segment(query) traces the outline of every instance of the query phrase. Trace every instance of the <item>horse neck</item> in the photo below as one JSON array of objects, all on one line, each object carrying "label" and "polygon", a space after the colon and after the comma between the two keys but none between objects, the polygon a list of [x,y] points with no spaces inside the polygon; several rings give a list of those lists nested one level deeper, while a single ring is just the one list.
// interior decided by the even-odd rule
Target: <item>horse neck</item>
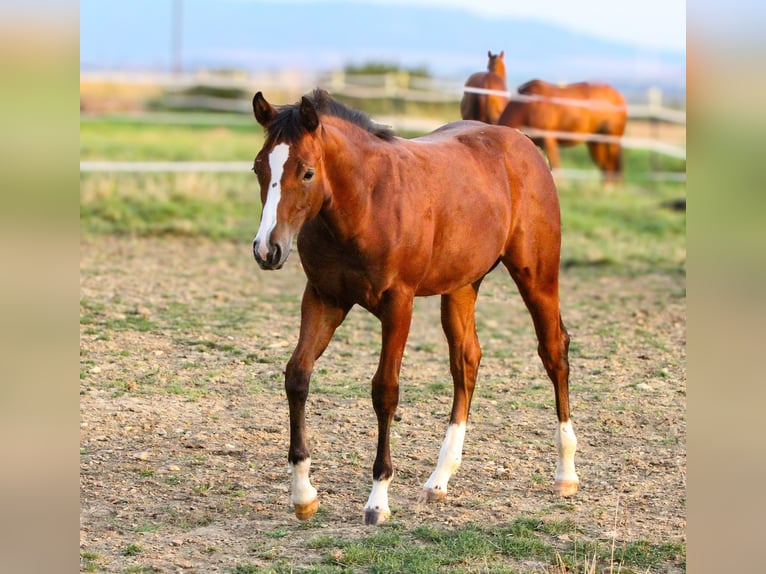
[{"label": "horse neck", "polygon": [[323,218],[339,238],[349,238],[355,236],[359,225],[364,222],[369,213],[370,205],[371,174],[375,172],[375,165],[378,156],[373,149],[376,137],[355,126],[345,127],[335,125],[325,121],[324,137],[324,151],[325,173],[330,189],[331,200],[325,203],[322,213]]},{"label": "horse neck", "polygon": [[496,74],[502,78],[505,83],[506,79],[506,73],[504,64],[501,60],[497,59],[492,66],[488,67],[489,71]]}]

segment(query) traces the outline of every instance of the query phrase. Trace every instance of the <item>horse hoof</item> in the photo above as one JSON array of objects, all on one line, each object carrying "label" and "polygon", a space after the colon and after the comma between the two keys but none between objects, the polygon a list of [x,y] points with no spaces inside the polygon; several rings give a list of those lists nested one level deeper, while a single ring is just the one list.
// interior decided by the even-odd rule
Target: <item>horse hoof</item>
[{"label": "horse hoof", "polygon": [[377,525],[381,524],[389,519],[390,515],[390,511],[384,510],[379,510],[365,509],[364,520],[365,525]]},{"label": "horse hoof", "polygon": [[418,502],[419,504],[433,502],[443,500],[446,496],[446,492],[442,490],[436,490],[428,488],[424,488],[419,497]]},{"label": "horse hoof", "polygon": [[319,506],[319,501],[317,497],[315,499],[305,504],[294,504],[295,513],[297,518],[300,520],[306,520],[312,517],[317,511]]},{"label": "horse hoof", "polygon": [[554,484],[554,490],[558,495],[563,497],[567,497],[575,495],[578,491],[579,487],[579,481],[574,481],[565,480],[563,481],[556,481]]}]

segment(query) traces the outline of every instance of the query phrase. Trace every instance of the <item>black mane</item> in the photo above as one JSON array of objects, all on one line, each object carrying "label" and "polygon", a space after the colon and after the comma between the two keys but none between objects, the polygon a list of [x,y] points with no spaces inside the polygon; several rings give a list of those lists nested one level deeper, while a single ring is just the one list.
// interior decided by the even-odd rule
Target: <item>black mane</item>
[{"label": "black mane", "polygon": [[[314,106],[319,116],[327,115],[339,118],[358,126],[378,137],[385,140],[391,140],[395,135],[391,128],[377,123],[372,120],[363,112],[352,109],[332,98],[327,91],[317,88],[306,96]],[[299,109],[300,103],[277,106],[278,113],[267,129],[269,138],[291,141],[298,139],[303,133],[303,127],[301,123]]]}]

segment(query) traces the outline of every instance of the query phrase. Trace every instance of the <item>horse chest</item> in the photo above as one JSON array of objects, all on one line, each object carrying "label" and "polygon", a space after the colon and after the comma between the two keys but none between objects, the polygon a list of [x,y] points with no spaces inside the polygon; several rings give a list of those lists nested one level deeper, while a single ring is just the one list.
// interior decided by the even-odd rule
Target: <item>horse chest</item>
[{"label": "horse chest", "polygon": [[385,287],[385,281],[372,270],[364,266],[357,258],[344,253],[335,252],[329,248],[320,252],[305,250],[300,252],[304,271],[309,281],[317,290],[330,299],[350,305],[357,304],[370,309],[377,307]]}]

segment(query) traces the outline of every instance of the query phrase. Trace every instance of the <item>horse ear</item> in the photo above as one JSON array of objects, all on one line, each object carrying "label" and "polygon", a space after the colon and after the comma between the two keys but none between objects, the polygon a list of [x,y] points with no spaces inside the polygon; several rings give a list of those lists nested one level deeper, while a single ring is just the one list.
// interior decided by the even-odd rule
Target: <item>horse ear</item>
[{"label": "horse ear", "polygon": [[299,112],[302,125],[309,132],[313,132],[319,126],[319,119],[315,107],[307,97],[303,96],[301,100]]},{"label": "horse ear", "polygon": [[504,50],[502,50],[499,55],[499,58],[502,59],[504,58]]},{"label": "horse ear", "polygon": [[262,92],[258,91],[253,98],[253,109],[256,120],[264,127],[268,126],[274,118],[277,112],[275,108],[265,100]]},{"label": "horse ear", "polygon": [[491,50],[488,50],[488,58],[492,58],[492,55]]}]

